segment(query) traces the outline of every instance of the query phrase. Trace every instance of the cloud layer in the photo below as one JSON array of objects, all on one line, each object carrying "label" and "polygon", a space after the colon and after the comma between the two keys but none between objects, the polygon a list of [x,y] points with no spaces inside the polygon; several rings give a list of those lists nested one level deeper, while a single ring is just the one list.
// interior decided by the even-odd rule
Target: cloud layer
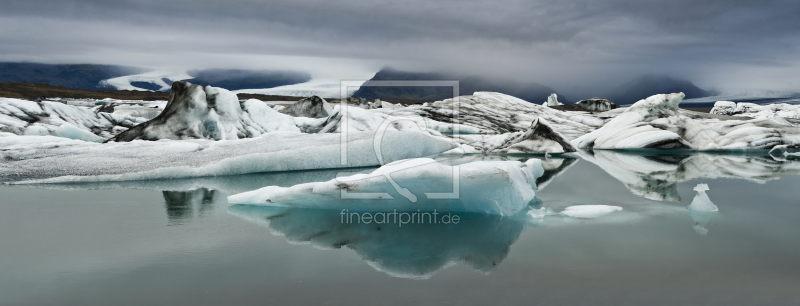
[{"label": "cloud layer", "polygon": [[58,63],[96,63],[130,65],[165,69],[258,68],[308,71],[321,78],[367,78],[383,65],[412,70],[447,70],[524,79],[552,86],[560,91],[588,94],[644,74],[664,74],[690,79],[705,87],[726,90],[776,89],[800,91],[800,18],[800,4],[796,1],[650,1],[412,1],[379,2],[358,0],[341,1],[169,0],[104,1],[38,0],[15,1],[3,0],[0,23],[0,61],[28,61]]}]

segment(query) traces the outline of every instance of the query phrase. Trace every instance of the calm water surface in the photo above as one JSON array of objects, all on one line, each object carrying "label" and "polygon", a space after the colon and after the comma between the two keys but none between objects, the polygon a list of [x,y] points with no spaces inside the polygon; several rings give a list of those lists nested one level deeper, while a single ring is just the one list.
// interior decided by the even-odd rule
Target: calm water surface
[{"label": "calm water surface", "polygon": [[[644,173],[608,170],[617,166],[576,158],[549,172],[533,205],[547,207],[558,212],[571,205],[594,204],[622,206],[623,211],[588,220],[551,216],[539,219],[462,214],[460,224],[410,225],[341,224],[339,211],[291,209],[228,205],[227,195],[270,185],[290,186],[299,183],[333,179],[336,171],[297,172],[175,182],[153,182],[87,186],[0,187],[0,305],[201,305],[294,304],[350,305],[357,304],[535,304],[558,305],[800,305],[800,176],[779,167],[755,176],[771,178],[765,183],[754,182],[752,173],[715,179],[693,178],[680,170],[649,170]],[[699,183],[709,184],[708,197],[720,208],[717,214],[699,215],[686,209],[696,193],[692,189]],[[753,171],[748,165],[733,165],[703,171]],[[675,161],[654,159],[661,166]],[[749,176],[750,180],[730,177]]]}]

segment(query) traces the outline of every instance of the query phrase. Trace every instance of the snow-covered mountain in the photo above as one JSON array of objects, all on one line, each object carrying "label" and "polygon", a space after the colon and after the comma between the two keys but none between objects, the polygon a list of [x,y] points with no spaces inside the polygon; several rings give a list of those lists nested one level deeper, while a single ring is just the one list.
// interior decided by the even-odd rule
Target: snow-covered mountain
[{"label": "snow-covered mountain", "polygon": [[[319,96],[325,98],[340,98],[341,94],[341,84],[340,80],[326,79],[311,79],[310,81],[302,83],[275,87],[271,88],[251,89],[245,89],[233,91],[237,93],[262,94],[267,95],[294,96],[301,97]],[[353,92],[359,88],[348,88],[348,92]]]},{"label": "snow-covered mountain", "polygon": [[164,91],[169,90],[173,82],[183,80],[191,79],[194,78],[185,72],[152,71],[140,74],[122,76],[101,81],[100,84],[102,87],[111,88],[119,90],[133,90],[146,91],[150,90],[159,91]]}]

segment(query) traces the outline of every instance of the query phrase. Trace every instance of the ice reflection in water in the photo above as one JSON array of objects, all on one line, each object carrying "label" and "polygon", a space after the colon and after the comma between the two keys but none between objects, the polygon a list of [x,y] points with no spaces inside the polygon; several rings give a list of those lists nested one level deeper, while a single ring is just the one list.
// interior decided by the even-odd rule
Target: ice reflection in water
[{"label": "ice reflection in water", "polygon": [[777,159],[767,154],[755,155],[740,155],[679,152],[675,153],[651,152],[647,154],[616,151],[595,150],[579,152],[582,158],[597,165],[609,174],[621,182],[634,194],[650,200],[680,202],[681,198],[676,188],[677,184],[694,179],[709,179],[726,178],[743,179],[760,183],[778,179],[783,176],[800,174],[800,160]]},{"label": "ice reflection in water", "polygon": [[344,247],[352,249],[363,259],[376,269],[397,277],[420,279],[430,278],[437,271],[458,262],[466,264],[478,271],[486,273],[493,271],[499,263],[505,259],[509,252],[511,246],[518,238],[526,224],[524,215],[512,217],[505,217],[494,215],[467,213],[459,213],[459,224],[405,224],[401,226],[395,223],[369,224],[343,222],[339,210],[330,210],[277,207],[250,205],[234,205],[228,208],[230,213],[251,222],[267,226],[272,232],[285,236],[286,240],[292,243],[309,243],[318,248],[333,249]]}]

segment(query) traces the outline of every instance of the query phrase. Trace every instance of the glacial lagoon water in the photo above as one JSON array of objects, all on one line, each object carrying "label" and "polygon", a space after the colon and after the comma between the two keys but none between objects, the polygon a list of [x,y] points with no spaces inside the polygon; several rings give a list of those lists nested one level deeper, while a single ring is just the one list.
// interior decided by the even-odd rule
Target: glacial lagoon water
[{"label": "glacial lagoon water", "polygon": [[[573,205],[613,205],[624,209],[592,219],[571,218],[557,214],[534,218],[527,214],[504,216],[459,213],[459,224],[343,224],[339,210],[299,209],[227,204],[227,196],[269,185],[286,186],[335,178],[339,170],[291,172],[186,180],[13,187],[0,186],[0,305],[223,305],[306,304],[329,305],[379,304],[436,304],[661,305],[799,305],[800,297],[800,161],[778,157],[694,154],[649,156],[602,151],[579,158],[550,158],[531,209],[549,209],[557,213]],[[718,213],[687,210],[697,192],[692,189],[699,184],[708,184],[707,196],[719,209]],[[467,155],[453,164],[487,157]],[[525,160],[527,156],[490,157]]]}]

